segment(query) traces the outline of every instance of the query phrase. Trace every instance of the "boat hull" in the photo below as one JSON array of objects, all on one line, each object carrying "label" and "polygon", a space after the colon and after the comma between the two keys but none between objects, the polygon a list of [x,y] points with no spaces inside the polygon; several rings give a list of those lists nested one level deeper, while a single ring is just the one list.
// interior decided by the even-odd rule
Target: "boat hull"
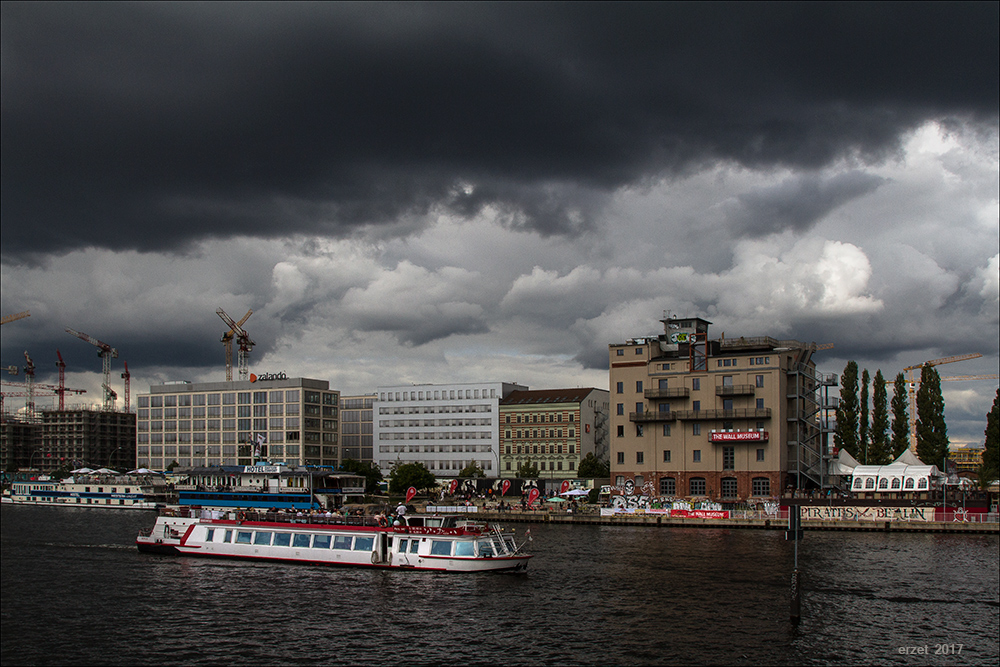
[{"label": "boat hull", "polygon": [[136,545],[140,552],[159,555],[262,561],[338,567],[361,567],[462,573],[481,572],[525,572],[531,556],[511,549],[499,532],[475,532],[462,529],[412,529],[401,527],[262,522],[168,516],[160,516],[151,532],[137,536]]}]

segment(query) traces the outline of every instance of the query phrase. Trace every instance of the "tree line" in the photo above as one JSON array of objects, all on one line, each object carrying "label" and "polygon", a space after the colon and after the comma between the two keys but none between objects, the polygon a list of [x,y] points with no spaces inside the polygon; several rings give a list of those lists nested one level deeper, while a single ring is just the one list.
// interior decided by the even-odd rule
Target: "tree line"
[{"label": "tree line", "polygon": [[[860,463],[868,465],[885,465],[891,463],[910,446],[909,421],[910,409],[907,384],[902,372],[894,379],[892,400],[888,399],[887,383],[879,368],[872,379],[867,368],[862,370],[859,383],[858,364],[849,360],[841,377],[840,400],[836,413],[834,446],[844,449]],[[942,466],[950,454],[940,376],[932,365],[921,367],[920,384],[915,397],[916,423],[916,455],[924,464]],[[998,441],[1000,437],[1000,389],[988,414],[983,462],[980,472],[981,485],[998,478]]]}]

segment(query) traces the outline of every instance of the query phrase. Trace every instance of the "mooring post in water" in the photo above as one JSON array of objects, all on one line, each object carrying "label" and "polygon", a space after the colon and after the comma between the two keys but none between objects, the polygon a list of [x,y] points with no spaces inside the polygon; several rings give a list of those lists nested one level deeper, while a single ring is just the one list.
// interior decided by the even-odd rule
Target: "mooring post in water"
[{"label": "mooring post in water", "polygon": [[798,542],[802,537],[800,506],[796,504],[789,506],[788,527],[786,534],[786,540],[793,540],[794,546],[794,564],[791,582],[791,590],[790,619],[794,625],[800,621],[801,610],[800,599],[800,584],[798,564]]}]

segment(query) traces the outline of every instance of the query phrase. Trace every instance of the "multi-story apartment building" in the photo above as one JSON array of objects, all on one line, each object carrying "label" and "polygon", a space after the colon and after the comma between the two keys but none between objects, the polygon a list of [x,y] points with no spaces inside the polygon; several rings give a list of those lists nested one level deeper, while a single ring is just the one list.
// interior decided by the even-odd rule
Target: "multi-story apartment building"
[{"label": "multi-story apartment building", "polygon": [[256,376],[251,380],[203,383],[177,382],[151,386],[149,393],[138,395],[137,465],[161,470],[175,463],[182,467],[233,465],[250,465],[259,460],[297,465],[339,465],[339,391],[330,390],[328,381],[303,378],[287,378],[282,374]]},{"label": "multi-story apartment building", "polygon": [[812,357],[817,345],[765,337],[708,339],[708,320],[665,317],[663,335],[635,339],[609,346],[612,414],[611,465],[612,482],[620,486],[631,480],[644,494],[734,501],[777,495],[785,486],[827,486],[826,410],[832,407],[826,390],[837,383],[836,375],[817,374]]},{"label": "multi-story apartment building", "polygon": [[341,396],[341,460],[352,459],[358,461],[369,463],[373,462],[373,409],[376,395]]},{"label": "multi-story apartment building", "polygon": [[66,410],[40,410],[33,420],[4,420],[0,448],[4,467],[32,467],[49,473],[58,469],[86,466],[94,468],[107,467],[122,471],[135,468],[136,414],[132,413],[79,408]]},{"label": "multi-story apartment building", "polygon": [[500,428],[499,401],[512,392],[528,388],[517,384],[498,382],[410,385],[378,387],[374,408],[375,413],[374,438],[376,446],[375,459],[383,474],[388,474],[396,463],[423,463],[436,477],[454,476],[471,463],[477,464],[490,476],[496,476],[499,460],[499,436]]},{"label": "multi-story apartment building", "polygon": [[548,478],[575,476],[581,461],[589,452],[606,461],[608,446],[608,424],[609,394],[606,390],[591,388],[513,391],[500,401],[501,436],[500,477],[515,477],[522,464],[537,464],[539,477]]}]

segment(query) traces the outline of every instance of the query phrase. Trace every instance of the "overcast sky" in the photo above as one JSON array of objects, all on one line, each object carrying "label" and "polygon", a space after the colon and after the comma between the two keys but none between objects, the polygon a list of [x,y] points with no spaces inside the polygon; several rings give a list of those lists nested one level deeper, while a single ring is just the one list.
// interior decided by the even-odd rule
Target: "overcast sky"
[{"label": "overcast sky", "polygon": [[[57,347],[69,365],[66,382],[100,401],[100,364],[95,348],[63,332],[68,325],[116,346],[115,383],[127,359],[135,393],[167,380],[224,380],[221,307],[237,318],[254,309],[246,327],[255,341],[250,370],[326,379],[346,395],[396,383],[515,381],[535,389],[607,385],[608,344],[661,331],[663,311],[712,320],[712,336],[763,335],[835,344],[816,356],[821,371],[841,373],[848,358],[891,378],[905,366],[952,355],[978,353],[982,358],[938,367],[942,376],[998,373],[999,290],[998,3],[433,4],[2,3],[2,315],[30,309],[32,317],[3,326],[1,364],[22,366],[28,349],[42,382],[54,382]],[[951,442],[980,444],[997,380],[944,382]]]}]

